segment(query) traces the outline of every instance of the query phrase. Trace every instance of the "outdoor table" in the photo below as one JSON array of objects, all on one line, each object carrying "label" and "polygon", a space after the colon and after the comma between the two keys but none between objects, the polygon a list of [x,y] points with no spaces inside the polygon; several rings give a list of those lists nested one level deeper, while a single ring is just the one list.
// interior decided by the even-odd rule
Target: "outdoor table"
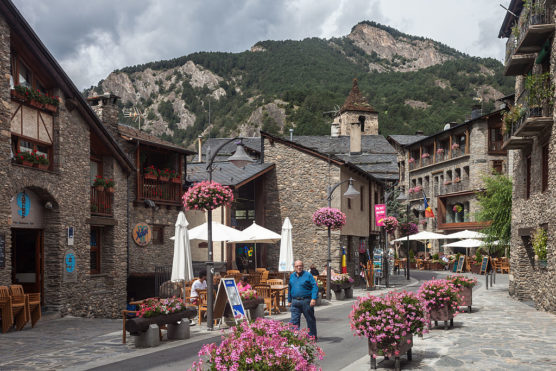
[{"label": "outdoor table", "polygon": [[286,292],[288,288],[288,285],[272,285],[271,288],[271,294],[273,298],[274,301],[275,299],[276,306],[275,306],[279,311],[280,309],[280,304],[282,304],[281,308],[285,308],[286,304],[285,305],[286,299]]}]

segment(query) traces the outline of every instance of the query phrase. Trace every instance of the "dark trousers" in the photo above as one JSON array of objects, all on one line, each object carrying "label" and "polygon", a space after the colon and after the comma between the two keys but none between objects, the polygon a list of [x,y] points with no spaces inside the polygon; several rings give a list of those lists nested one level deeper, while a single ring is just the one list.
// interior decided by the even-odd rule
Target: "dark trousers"
[{"label": "dark trousers", "polygon": [[317,337],[316,319],[314,312],[314,307],[311,307],[310,304],[311,298],[299,300],[297,299],[293,299],[291,305],[291,318],[290,323],[291,323],[299,328],[300,324],[301,314],[303,314],[306,320],[307,324],[309,328],[309,335],[312,336]]}]

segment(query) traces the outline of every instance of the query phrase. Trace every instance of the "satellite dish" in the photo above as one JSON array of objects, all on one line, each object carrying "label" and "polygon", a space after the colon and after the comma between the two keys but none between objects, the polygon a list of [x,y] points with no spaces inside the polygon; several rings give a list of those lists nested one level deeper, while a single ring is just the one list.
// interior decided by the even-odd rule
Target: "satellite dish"
[{"label": "satellite dish", "polygon": [[449,123],[445,124],[445,125],[443,129],[444,130],[446,130],[450,129],[451,126],[450,123]]},{"label": "satellite dish", "polygon": [[123,111],[124,117],[128,117],[133,119],[131,120],[134,122],[138,122],[138,127],[140,131],[141,129],[141,120],[145,118],[145,113],[144,111],[142,112],[138,110],[136,106],[132,108],[127,110],[125,108]]}]

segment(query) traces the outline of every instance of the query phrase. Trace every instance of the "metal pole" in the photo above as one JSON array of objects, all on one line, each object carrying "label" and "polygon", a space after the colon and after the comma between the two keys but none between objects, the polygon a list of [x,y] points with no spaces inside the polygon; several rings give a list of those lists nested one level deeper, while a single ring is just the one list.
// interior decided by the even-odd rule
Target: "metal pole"
[{"label": "metal pole", "polygon": [[[212,234],[212,209],[207,210],[208,238],[207,240],[208,244],[208,261],[206,262],[207,284],[207,328],[209,331],[213,330],[213,304],[214,300],[213,295],[213,257]],[[208,167],[209,177],[209,182],[212,182],[212,162]]]},{"label": "metal pole", "polygon": [[[409,232],[407,235],[406,245],[407,251],[406,271],[406,276],[407,280],[410,280],[410,256],[409,237]],[[408,226],[409,220],[409,214],[410,208],[409,201],[408,199],[406,214],[406,226]]]},{"label": "metal pole", "polygon": [[[327,300],[331,300],[331,229],[332,228],[328,227],[328,249],[327,270],[327,290],[326,294],[327,296]],[[331,206],[331,189],[329,185],[328,188],[328,198],[327,196],[328,202],[328,208],[332,207]]]}]

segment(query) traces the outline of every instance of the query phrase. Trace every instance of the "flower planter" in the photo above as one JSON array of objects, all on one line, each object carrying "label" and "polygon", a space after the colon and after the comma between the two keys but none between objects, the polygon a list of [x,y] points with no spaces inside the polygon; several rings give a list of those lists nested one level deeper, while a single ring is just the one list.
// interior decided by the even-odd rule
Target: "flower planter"
[{"label": "flower planter", "polygon": [[24,166],[33,167],[34,163],[33,165],[33,162],[31,162],[23,160],[22,163]]},{"label": "flower planter", "polygon": [[459,293],[460,302],[459,306],[467,306],[470,314],[472,310],[472,288],[470,287],[462,287],[460,292]]},{"label": "flower planter", "polygon": [[338,290],[334,290],[335,299],[338,300],[344,300],[345,298],[345,294],[344,290],[340,289]]},{"label": "flower planter", "polygon": [[54,113],[57,111],[57,106],[49,104],[45,104],[44,107],[46,110],[51,112]]},{"label": "flower planter", "polygon": [[38,168],[42,170],[48,170],[49,166],[48,164],[38,164]]},{"label": "flower planter", "polygon": [[105,188],[104,187],[103,185],[98,185],[100,186],[95,186],[96,191],[99,192],[103,192]]},{"label": "flower planter", "polygon": [[148,174],[144,174],[144,178],[147,179],[153,180],[157,180],[157,176],[156,175]]},{"label": "flower planter", "polygon": [[132,335],[137,336],[144,332],[148,329],[151,324],[155,324],[159,326],[167,324],[172,324],[176,323],[182,319],[186,318],[190,319],[196,317],[197,313],[196,307],[187,307],[186,310],[176,313],[169,314],[165,315],[159,315],[154,317],[144,318],[132,318],[127,320],[125,328]]},{"label": "flower planter", "polygon": [[29,103],[32,106],[38,109],[44,109],[44,105],[43,104],[39,102],[34,100],[30,100]]},{"label": "flower planter", "polygon": [[14,89],[13,88],[10,92],[12,97],[13,98],[20,101],[26,101],[26,97],[18,92]]},{"label": "flower planter", "polygon": [[481,273],[480,272],[481,265],[479,264],[472,264],[470,265],[471,271],[471,273],[477,274]]},{"label": "flower planter", "polygon": [[[411,349],[413,345],[413,334],[406,335],[407,336],[400,338],[397,344],[397,348],[399,352],[399,355],[395,356],[395,362],[394,366],[395,370],[400,370],[400,355],[407,354],[408,361],[412,361],[412,351]],[[382,351],[378,350],[376,344],[368,340],[368,351],[371,358],[371,369],[377,369],[376,360],[376,356],[381,356],[383,355]]]},{"label": "flower planter", "polygon": [[160,176],[158,177],[159,181],[166,182],[170,181],[169,180],[169,177],[167,176]]},{"label": "flower planter", "polygon": [[173,183],[180,184],[181,182],[181,178],[179,177],[175,178],[172,178],[171,181]]},{"label": "flower planter", "polygon": [[262,298],[258,298],[254,299],[248,299],[242,300],[243,305],[244,309],[248,310],[249,309],[256,309],[259,304],[264,304],[264,299]]},{"label": "flower planter", "polygon": [[109,187],[104,189],[106,190],[106,191],[110,193],[114,193],[114,189],[113,187]]},{"label": "flower planter", "polygon": [[438,322],[440,321],[444,321],[444,329],[448,329],[448,321],[450,321],[450,327],[453,327],[453,321],[454,313],[447,308],[446,307],[444,308],[434,309],[430,311],[430,322],[434,321],[435,322],[435,326],[438,326]]}]

